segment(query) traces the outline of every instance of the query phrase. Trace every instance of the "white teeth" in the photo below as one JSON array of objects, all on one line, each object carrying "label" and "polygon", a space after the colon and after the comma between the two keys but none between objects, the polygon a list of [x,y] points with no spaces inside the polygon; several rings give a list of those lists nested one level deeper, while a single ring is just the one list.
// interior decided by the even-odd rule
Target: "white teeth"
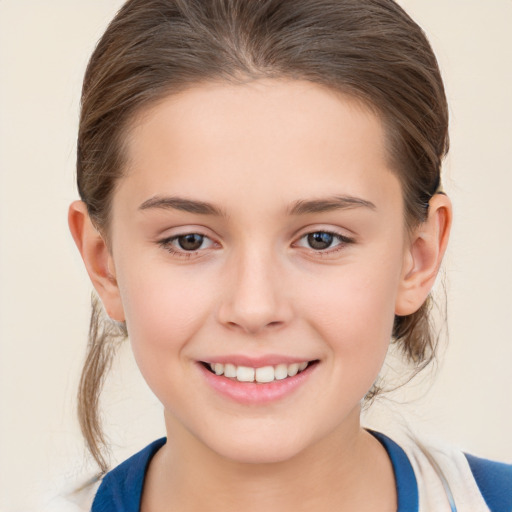
[{"label": "white teeth", "polygon": [[256,382],[264,383],[268,382],[272,382],[274,379],[274,367],[272,366],[267,366],[263,367],[257,368],[255,374],[255,378]]},{"label": "white teeth", "polygon": [[295,376],[298,373],[299,369],[299,365],[298,363],[295,363],[288,365],[288,372],[287,372],[289,377]]},{"label": "white teeth", "polygon": [[288,366],[285,364],[280,364],[275,367],[274,375],[275,373],[275,378],[276,380],[280,380],[284,379],[288,377]]},{"label": "white teeth", "polygon": [[252,382],[254,381],[255,373],[255,369],[253,368],[246,367],[242,366],[238,366],[237,368],[236,377],[238,381],[243,382]]},{"label": "white teeth", "polygon": [[234,378],[236,378],[237,374],[237,369],[235,365],[231,364],[225,364],[224,369],[224,373],[225,377]]},{"label": "white teeth", "polygon": [[228,378],[234,378],[241,382],[249,382],[268,383],[277,380],[282,380],[296,375],[307,368],[308,362],[294,363],[288,365],[284,364],[279,364],[275,366],[266,366],[258,368],[254,368],[242,366],[236,366],[230,363],[223,364],[221,363],[209,363],[208,365],[212,371],[219,376],[223,375]]}]

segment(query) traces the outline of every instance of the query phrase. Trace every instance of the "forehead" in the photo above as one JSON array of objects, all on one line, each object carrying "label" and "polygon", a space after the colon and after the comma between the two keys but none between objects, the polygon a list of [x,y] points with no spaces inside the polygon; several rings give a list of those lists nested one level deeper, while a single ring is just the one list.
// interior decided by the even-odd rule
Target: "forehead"
[{"label": "forehead", "polygon": [[213,199],[228,206],[235,198],[247,207],[275,198],[279,202],[289,202],[305,195],[311,197],[337,193],[360,197],[371,196],[371,202],[384,202],[392,187],[395,192],[401,187],[387,164],[384,130],[379,118],[368,108],[356,100],[311,82],[280,80],[260,80],[241,85],[218,83],[204,84],[165,98],[139,115],[132,125],[127,140],[128,167],[120,188],[129,187],[139,204],[150,197],[168,192],[208,200]]}]

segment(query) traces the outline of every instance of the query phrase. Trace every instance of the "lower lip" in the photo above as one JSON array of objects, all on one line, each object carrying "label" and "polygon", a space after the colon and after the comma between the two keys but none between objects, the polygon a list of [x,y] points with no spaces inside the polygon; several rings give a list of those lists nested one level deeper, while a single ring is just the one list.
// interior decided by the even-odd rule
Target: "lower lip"
[{"label": "lower lip", "polygon": [[303,371],[292,377],[267,383],[243,382],[217,375],[209,371],[201,363],[197,363],[200,369],[208,383],[215,391],[233,400],[242,404],[254,404],[258,405],[273,402],[282,399],[291,394],[307,381],[318,364],[311,364]]}]

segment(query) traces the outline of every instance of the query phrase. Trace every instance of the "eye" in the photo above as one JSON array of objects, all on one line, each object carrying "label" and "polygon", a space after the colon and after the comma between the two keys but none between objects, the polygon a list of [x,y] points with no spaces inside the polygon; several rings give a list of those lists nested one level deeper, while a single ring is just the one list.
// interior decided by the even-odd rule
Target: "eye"
[{"label": "eye", "polygon": [[326,251],[333,248],[342,248],[340,246],[353,242],[353,240],[340,234],[324,231],[315,231],[304,235],[300,238],[296,245],[300,247],[304,247],[312,249],[315,251]]},{"label": "eye", "polygon": [[195,251],[200,249],[203,244],[205,237],[196,233],[187,234],[179,236],[175,239],[180,248],[186,251]]},{"label": "eye", "polygon": [[306,235],[307,242],[312,249],[319,250],[325,250],[331,246],[335,239],[333,234],[325,232],[317,232]]},{"label": "eye", "polygon": [[188,233],[179,235],[167,238],[157,242],[168,251],[173,254],[189,256],[196,252],[212,247],[214,243],[211,239],[204,235],[197,233]]}]

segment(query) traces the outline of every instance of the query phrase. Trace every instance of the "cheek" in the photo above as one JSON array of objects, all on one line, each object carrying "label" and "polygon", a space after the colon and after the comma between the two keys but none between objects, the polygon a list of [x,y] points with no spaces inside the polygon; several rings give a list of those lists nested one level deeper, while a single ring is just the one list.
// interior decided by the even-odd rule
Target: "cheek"
[{"label": "cheek", "polygon": [[345,371],[356,373],[367,368],[369,374],[378,373],[385,357],[391,337],[394,318],[394,307],[400,276],[400,260],[390,256],[387,263],[362,260],[338,269],[327,278],[322,280],[322,287],[306,286],[301,288],[315,290],[306,297],[303,291],[297,290],[303,297],[302,308],[304,317],[308,319],[314,331],[318,332],[327,343],[333,354],[333,360],[341,361]]},{"label": "cheek", "polygon": [[210,309],[211,295],[206,282],[201,284],[187,278],[183,273],[171,272],[167,269],[149,265],[147,270],[131,274],[120,280],[121,297],[125,311],[126,321],[134,356],[141,371],[151,388],[154,380],[160,375],[168,375],[185,356],[187,343],[204,324],[207,320]]}]

